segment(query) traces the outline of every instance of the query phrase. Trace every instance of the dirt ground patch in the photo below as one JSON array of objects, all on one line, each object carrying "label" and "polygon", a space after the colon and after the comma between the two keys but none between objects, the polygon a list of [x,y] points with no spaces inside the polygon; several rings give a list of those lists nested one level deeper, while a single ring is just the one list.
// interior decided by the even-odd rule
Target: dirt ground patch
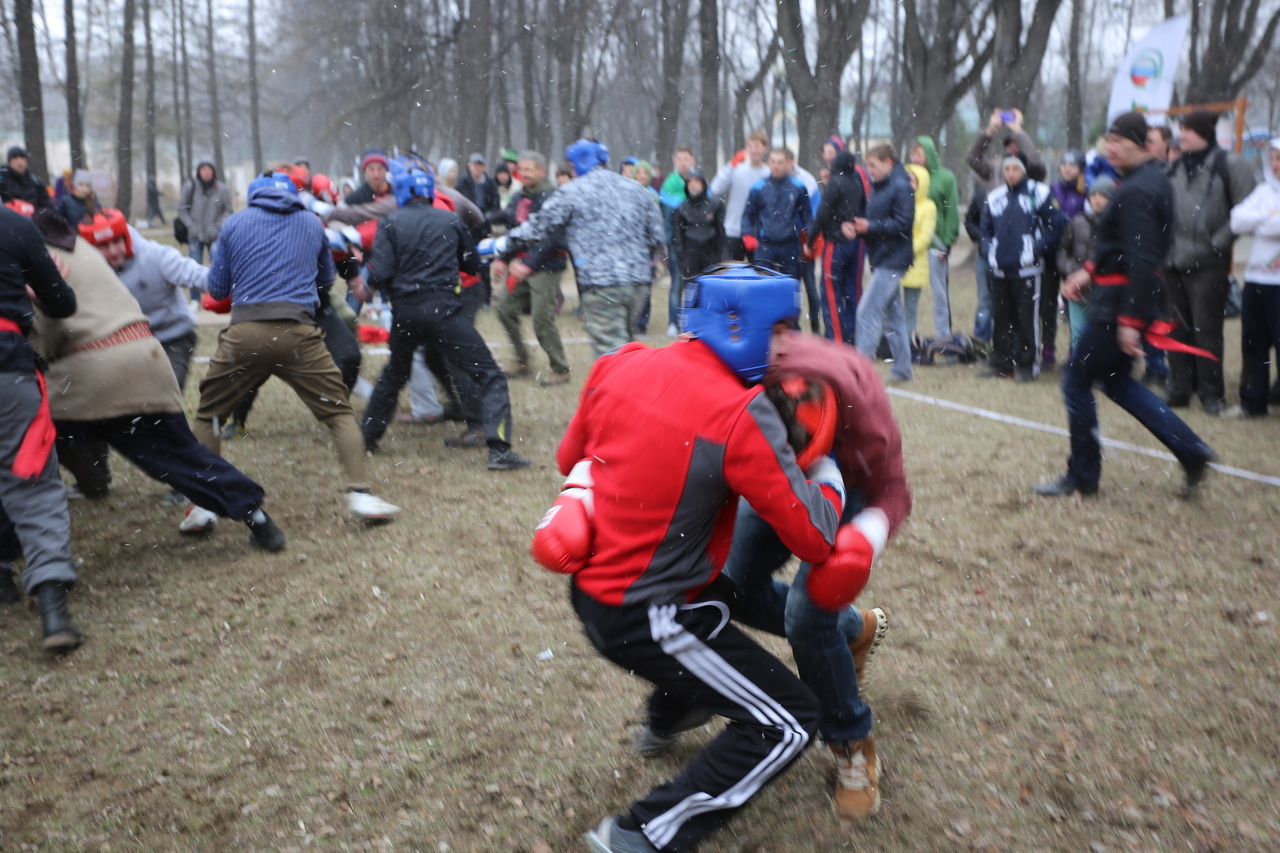
[{"label": "dirt ground patch", "polygon": [[[552,457],[590,358],[585,342],[569,346],[578,382],[549,390],[519,379],[511,383],[519,451],[535,461],[530,471],[490,474],[482,452],[445,450],[446,427],[393,426],[372,466],[380,494],[405,508],[396,523],[368,531],[346,521],[328,437],[281,384],[266,386],[246,439],[227,443],[224,454],[267,487],[268,507],[291,541],[282,555],[253,552],[241,527],[225,522],[212,538],[193,542],[176,534],[181,512],[158,505],[165,490],[116,457],[112,496],[71,507],[83,580],[71,603],[89,644],[66,660],[44,660],[36,644],[37,618],[25,605],[0,612],[0,848],[11,850],[266,850],[575,851],[585,830],[673,771],[712,731],[694,733],[673,758],[646,763],[628,752],[625,732],[638,717],[645,686],[594,655],[567,603],[566,582],[535,567],[526,555],[529,533],[560,483]],[[1212,474],[1198,500],[1181,500],[1177,465],[1122,451],[1109,453],[1098,499],[1050,501],[1030,495],[1029,485],[1062,472],[1067,440],[895,397],[916,512],[880,563],[862,603],[887,608],[892,626],[866,686],[886,767],[883,814],[857,826],[831,816],[827,754],[815,748],[705,850],[718,853],[838,850],[923,851],[1266,851],[1280,846],[1280,675],[1277,652],[1280,488]],[[909,390],[1063,427],[1066,417],[1053,374],[1029,385],[976,380],[974,367],[919,368]],[[1280,477],[1280,418],[1224,422],[1192,409],[1186,418],[1232,466]],[[1150,447],[1153,439],[1106,401],[1099,405],[1105,435]],[[973,274],[957,270],[954,286],[958,328],[971,326]],[[1239,381],[1238,322],[1228,322],[1228,385]],[[653,330],[665,328],[665,290],[655,289]],[[211,353],[217,328],[201,328],[200,355]],[[487,312],[479,322],[488,341],[503,339]],[[564,334],[580,339],[582,329],[566,314]],[[784,642],[763,641],[789,661]]]}]

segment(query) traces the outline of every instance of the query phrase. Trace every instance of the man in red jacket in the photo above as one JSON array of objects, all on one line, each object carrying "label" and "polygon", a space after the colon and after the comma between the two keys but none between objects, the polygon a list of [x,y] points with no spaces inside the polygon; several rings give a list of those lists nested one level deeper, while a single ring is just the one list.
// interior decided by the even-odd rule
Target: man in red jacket
[{"label": "man in red jacket", "polygon": [[799,284],[795,279],[732,264],[686,285],[686,328],[695,337],[658,350],[632,343],[596,361],[557,453],[558,466],[567,475],[581,460],[590,460],[594,511],[591,555],[573,577],[572,602],[592,643],[609,661],[654,683],[648,715],[656,730],[677,730],[685,717],[715,714],[729,719],[728,727],[677,776],[632,804],[628,814],[608,818],[586,838],[595,853],[691,850],[803,753],[817,725],[817,704],[810,690],[782,664],[729,621],[731,585],[718,577],[730,545],[739,495],[754,503],[791,551],[815,564],[810,582],[827,594],[846,587],[840,564],[831,555],[843,502],[843,486],[836,464],[824,456],[805,474],[798,469],[778,413],[756,384],[765,373],[774,330],[800,316]]}]

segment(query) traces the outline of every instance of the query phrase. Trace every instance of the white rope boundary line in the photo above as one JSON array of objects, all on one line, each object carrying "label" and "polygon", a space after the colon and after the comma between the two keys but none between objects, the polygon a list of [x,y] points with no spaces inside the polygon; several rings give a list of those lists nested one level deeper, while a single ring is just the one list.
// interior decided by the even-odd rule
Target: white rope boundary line
[{"label": "white rope boundary line", "polygon": [[[1008,424],[1069,438],[1069,430],[985,409],[970,406],[897,388],[887,388],[888,394]],[[1209,467],[1220,473],[1280,488],[1280,478],[1215,463],[1211,463]],[[1100,442],[1105,446],[1128,451],[1167,461],[1177,462],[1177,458],[1168,452],[1103,437]]]}]

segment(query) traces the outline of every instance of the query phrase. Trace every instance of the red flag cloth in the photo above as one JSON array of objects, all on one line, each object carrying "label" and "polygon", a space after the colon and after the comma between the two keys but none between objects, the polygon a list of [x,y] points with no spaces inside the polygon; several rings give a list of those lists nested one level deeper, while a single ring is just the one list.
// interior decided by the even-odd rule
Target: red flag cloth
[{"label": "red flag cloth", "polygon": [[1160,320],[1154,320],[1147,323],[1137,318],[1121,315],[1116,318],[1120,325],[1138,329],[1152,346],[1162,350],[1183,353],[1218,361],[1220,360],[1208,351],[1173,339],[1169,336],[1178,326],[1178,324]]},{"label": "red flag cloth", "polygon": [[390,336],[390,331],[381,326],[366,324],[362,324],[357,327],[357,336],[360,342],[368,344],[381,343],[385,343],[389,342]]},{"label": "red flag cloth", "polygon": [[[26,480],[33,479],[41,474],[45,468],[54,445],[56,432],[49,406],[44,375],[37,371],[36,376],[41,398],[40,404],[34,417],[27,429],[14,461],[12,472],[16,477]],[[22,335],[22,330],[16,323],[6,318],[0,317],[0,331]]]}]

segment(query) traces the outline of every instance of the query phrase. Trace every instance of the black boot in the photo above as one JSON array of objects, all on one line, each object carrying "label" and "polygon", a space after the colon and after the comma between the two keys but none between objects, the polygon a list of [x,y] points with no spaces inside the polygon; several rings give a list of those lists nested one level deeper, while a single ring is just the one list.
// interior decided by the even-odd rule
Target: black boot
[{"label": "black boot", "polygon": [[71,584],[57,581],[50,581],[41,584],[33,591],[36,598],[41,618],[44,638],[43,648],[52,654],[64,654],[74,650],[83,642],[83,636],[80,630],[71,619],[67,606],[67,594]]},{"label": "black boot", "polygon": [[18,603],[23,599],[23,592],[16,586],[12,570],[7,567],[0,568],[0,605],[6,605]]},{"label": "black boot", "polygon": [[285,535],[263,510],[259,508],[245,521],[251,534],[250,541],[253,546],[269,552],[278,552],[285,549],[287,542]]}]

